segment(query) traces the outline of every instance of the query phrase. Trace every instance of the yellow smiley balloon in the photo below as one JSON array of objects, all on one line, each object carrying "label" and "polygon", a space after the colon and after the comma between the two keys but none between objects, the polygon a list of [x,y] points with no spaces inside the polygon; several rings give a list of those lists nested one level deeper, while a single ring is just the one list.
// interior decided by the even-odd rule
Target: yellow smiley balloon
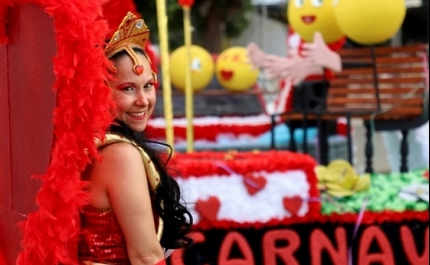
[{"label": "yellow smiley balloon", "polygon": [[355,42],[366,45],[378,44],[389,40],[399,29],[403,22],[406,12],[405,0],[338,0],[338,2],[334,9],[335,19],[346,36]]},{"label": "yellow smiley balloon", "polygon": [[257,69],[253,69],[252,65],[250,64],[250,60],[247,54],[247,50],[243,47],[231,47],[222,52],[219,56],[216,62],[215,67],[216,75],[218,80],[223,87],[231,91],[238,92],[246,91],[250,88],[256,83],[258,76],[259,72]]},{"label": "yellow smiley balloon", "polygon": [[186,68],[189,67],[191,68],[191,73],[192,87],[194,92],[199,91],[205,88],[209,84],[212,79],[214,71],[214,61],[212,57],[209,52],[202,48],[196,45],[192,45],[191,50],[191,65],[187,66],[186,63],[186,57],[187,51],[185,45],[173,51],[170,57],[170,70],[171,82],[175,88],[176,88],[184,92],[185,88],[185,80]]},{"label": "yellow smiley balloon", "polygon": [[334,16],[333,2],[338,0],[289,0],[287,12],[288,21],[292,27],[301,37],[301,38],[307,42],[312,42],[314,33],[319,32],[323,35],[324,41],[328,44],[332,43],[340,39],[344,34],[339,27]]}]

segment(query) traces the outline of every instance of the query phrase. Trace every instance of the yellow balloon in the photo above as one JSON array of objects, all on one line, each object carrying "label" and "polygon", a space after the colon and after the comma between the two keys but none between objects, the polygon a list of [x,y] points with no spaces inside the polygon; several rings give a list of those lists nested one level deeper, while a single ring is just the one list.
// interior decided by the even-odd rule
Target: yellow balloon
[{"label": "yellow balloon", "polygon": [[405,0],[337,0],[339,1],[337,5],[334,9],[335,17],[339,26],[347,37],[356,42],[365,45],[370,45],[384,42],[390,39],[399,29],[403,22],[406,12]]},{"label": "yellow balloon", "polygon": [[243,47],[231,47],[222,52],[219,56],[216,62],[215,67],[216,75],[218,80],[223,87],[231,91],[238,92],[246,91],[250,88],[256,83],[258,76],[259,72],[257,69],[253,69],[249,58],[247,54],[247,50]]},{"label": "yellow balloon", "polygon": [[[191,64],[189,67],[191,68],[192,84],[193,91],[199,91],[205,88],[209,84],[212,79],[214,71],[214,62],[212,57],[209,52],[202,48],[193,44],[191,47]],[[186,60],[187,50],[185,46],[183,46],[173,51],[170,57],[170,73],[171,81],[174,87],[182,91],[186,90],[185,89],[185,76],[187,67]]]},{"label": "yellow balloon", "polygon": [[[307,42],[312,42],[314,33],[319,32],[321,33],[326,43],[330,44],[340,39],[344,34],[339,27],[334,16],[333,2],[338,0],[289,0],[287,11],[287,17],[289,22],[292,27],[301,37],[301,38]],[[355,0],[360,1],[362,0]]]}]

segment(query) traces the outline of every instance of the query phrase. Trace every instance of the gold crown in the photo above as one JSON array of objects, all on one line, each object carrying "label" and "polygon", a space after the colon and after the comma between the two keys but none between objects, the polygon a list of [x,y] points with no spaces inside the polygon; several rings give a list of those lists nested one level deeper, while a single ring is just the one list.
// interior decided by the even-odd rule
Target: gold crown
[{"label": "gold crown", "polygon": [[143,66],[139,62],[138,58],[136,54],[133,50],[133,48],[137,48],[142,50],[147,58],[145,51],[146,44],[148,40],[150,31],[149,30],[143,19],[137,19],[134,13],[128,12],[119,26],[117,31],[113,35],[111,39],[105,48],[105,54],[109,59],[118,53],[124,50],[130,55],[134,62],[134,72],[139,75],[143,73]]}]

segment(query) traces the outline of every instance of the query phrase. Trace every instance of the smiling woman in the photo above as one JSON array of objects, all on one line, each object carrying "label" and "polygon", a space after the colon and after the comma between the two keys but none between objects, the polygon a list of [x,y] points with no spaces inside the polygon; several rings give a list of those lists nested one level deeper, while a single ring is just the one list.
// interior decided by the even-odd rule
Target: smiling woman
[{"label": "smiling woman", "polygon": [[115,121],[111,126],[105,137],[97,142],[103,161],[95,161],[84,172],[83,179],[88,181],[89,204],[84,207],[81,216],[82,235],[79,244],[79,261],[84,264],[139,264],[143,265],[164,264],[167,250],[185,247],[191,244],[192,239],[186,236],[192,224],[192,215],[179,201],[181,196],[178,184],[167,172],[156,152],[146,144],[148,142],[142,134],[153,111],[156,99],[155,86],[156,78],[144,49],[149,36],[149,31],[142,19],[138,19],[129,12],[105,48],[106,57],[112,61],[111,73],[112,77],[109,82],[116,107],[114,111]]}]

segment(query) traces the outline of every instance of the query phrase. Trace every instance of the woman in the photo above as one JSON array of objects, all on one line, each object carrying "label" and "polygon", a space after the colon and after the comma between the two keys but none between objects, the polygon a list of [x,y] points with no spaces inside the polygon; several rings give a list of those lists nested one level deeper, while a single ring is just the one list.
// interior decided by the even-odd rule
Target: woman
[{"label": "woman", "polygon": [[104,140],[97,142],[103,161],[95,161],[84,173],[82,177],[90,182],[89,188],[90,202],[83,210],[81,217],[82,234],[79,244],[79,257],[81,264],[129,264],[156,265],[166,264],[163,249],[173,249],[189,246],[193,241],[186,236],[192,224],[192,217],[186,207],[180,204],[180,192],[177,182],[167,174],[165,166],[158,158],[153,150],[146,145],[142,133],[145,129],[150,115],[153,111],[156,99],[155,89],[156,77],[151,70],[150,62],[143,51],[149,36],[149,31],[142,19],[138,19],[129,12],[105,49],[105,54],[113,63],[112,75],[113,79],[109,81],[116,107],[115,122],[111,127]]}]

